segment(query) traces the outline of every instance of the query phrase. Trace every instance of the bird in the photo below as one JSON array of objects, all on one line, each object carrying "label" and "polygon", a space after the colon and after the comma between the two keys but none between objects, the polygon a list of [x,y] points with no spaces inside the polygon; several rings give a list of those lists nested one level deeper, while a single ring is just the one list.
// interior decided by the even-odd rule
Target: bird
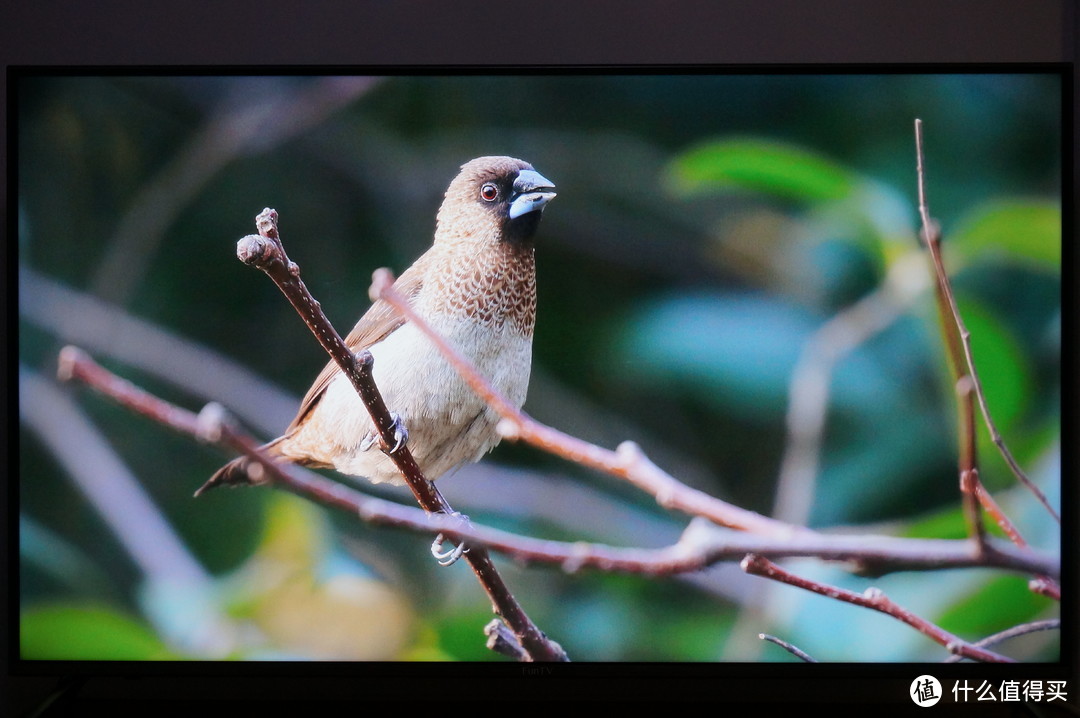
[{"label": "bird", "polygon": [[[531,369],[532,344],[537,308],[534,237],[545,206],[556,196],[554,185],[527,162],[507,156],[482,156],[465,163],[448,187],[437,214],[433,245],[394,281],[394,288],[426,322],[475,365],[497,390],[519,409],[525,402]],[[424,476],[432,481],[487,454],[501,440],[495,428],[500,418],[465,382],[421,330],[381,298],[368,308],[344,341],[357,354],[366,349],[373,356],[373,378]],[[348,378],[332,360],[319,374],[301,402],[298,413],[282,435],[261,447],[277,460],[313,468],[325,468],[375,483],[403,484],[404,479],[382,445],[369,414]],[[241,456],[219,469],[197,493],[219,485],[259,483],[262,466]]]}]

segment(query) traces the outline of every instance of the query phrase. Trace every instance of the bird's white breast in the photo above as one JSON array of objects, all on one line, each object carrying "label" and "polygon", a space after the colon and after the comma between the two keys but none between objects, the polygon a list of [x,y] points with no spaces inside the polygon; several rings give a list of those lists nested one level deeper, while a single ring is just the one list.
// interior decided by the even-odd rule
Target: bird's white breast
[{"label": "bird's white breast", "polygon": [[[401,416],[409,435],[408,444],[425,475],[432,480],[465,462],[477,460],[499,442],[494,427],[499,417],[476,395],[427,337],[409,322],[369,349],[374,357],[373,376],[389,410]],[[473,362],[482,376],[518,408],[524,403],[531,366],[531,338],[523,335],[512,322],[496,327],[482,325],[466,317],[442,317],[432,325],[453,346]],[[332,428],[335,443],[343,450],[334,459],[335,468],[346,474],[365,476],[373,481],[402,481],[395,465],[380,452],[378,443],[364,451],[360,445],[371,429],[371,419],[348,379],[340,374],[327,388],[319,414],[337,417]]]}]

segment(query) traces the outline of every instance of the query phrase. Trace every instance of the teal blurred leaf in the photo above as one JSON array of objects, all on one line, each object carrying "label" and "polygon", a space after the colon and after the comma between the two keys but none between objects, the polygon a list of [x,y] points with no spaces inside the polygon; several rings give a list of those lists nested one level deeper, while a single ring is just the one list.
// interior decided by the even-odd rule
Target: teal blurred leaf
[{"label": "teal blurred leaf", "polygon": [[743,408],[752,413],[771,417],[784,409],[787,399],[787,383],[803,342],[816,327],[817,321],[805,310],[764,296],[713,295],[701,294],[672,296],[646,305],[632,315],[618,348],[620,363],[626,363],[629,374],[646,381],[655,381],[695,392],[706,402]]},{"label": "teal blurred leaf", "polygon": [[[822,320],[801,306],[762,295],[701,294],[669,296],[647,304],[633,313],[617,343],[616,360],[631,377],[689,391],[702,401],[773,421],[787,409],[790,377],[807,340]],[[832,383],[832,404],[879,413],[891,404],[899,385],[888,377],[889,370],[860,348],[840,362]]]},{"label": "teal blurred leaf", "polygon": [[717,141],[701,145],[678,156],[669,168],[670,179],[676,191],[690,193],[711,190],[740,189],[771,194],[787,199],[814,202],[845,198],[856,184],[856,177],[843,167],[819,155],[801,148],[773,141],[750,138]]},{"label": "teal blurred leaf", "polygon": [[996,201],[980,206],[967,215],[955,232],[945,238],[946,243],[962,252],[968,258],[1004,257],[1009,260],[1027,263],[1052,271],[1060,270],[1062,247],[1061,211],[1057,203],[1035,200],[1010,200]]},{"label": "teal blurred leaf", "polygon": [[20,623],[20,651],[22,659],[43,660],[175,660],[179,657],[172,653],[145,624],[110,608],[83,604],[71,605],[55,605],[30,609],[22,613]]}]

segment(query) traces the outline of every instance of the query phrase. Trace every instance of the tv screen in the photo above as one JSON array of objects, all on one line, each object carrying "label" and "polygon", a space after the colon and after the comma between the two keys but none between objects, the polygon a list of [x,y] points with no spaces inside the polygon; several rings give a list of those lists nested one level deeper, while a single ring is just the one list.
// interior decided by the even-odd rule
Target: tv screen
[{"label": "tv screen", "polygon": [[[826,662],[880,664],[1010,660],[1043,665],[1047,681],[1060,658],[1063,229],[1071,219],[1062,191],[1070,134],[1063,67],[880,70],[703,69],[402,72],[367,76],[27,70],[12,75],[18,276],[17,667],[30,672],[112,661],[169,665],[472,662],[567,658],[582,663],[736,664]],[[348,350],[369,349],[384,405],[361,401],[319,324],[314,333],[251,254],[272,250],[274,236]],[[402,446],[433,476],[448,513],[425,519],[422,479],[401,475]],[[424,330],[440,334],[498,395],[482,398]],[[261,463],[250,447],[279,438],[268,453],[285,461],[283,476]],[[400,279],[393,293],[371,279],[381,266]],[[224,464],[243,455],[235,470],[194,496]]]}]

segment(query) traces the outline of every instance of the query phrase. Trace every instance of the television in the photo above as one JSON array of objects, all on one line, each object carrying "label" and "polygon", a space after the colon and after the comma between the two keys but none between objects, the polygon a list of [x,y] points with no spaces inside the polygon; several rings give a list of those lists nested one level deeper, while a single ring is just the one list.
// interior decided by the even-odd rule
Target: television
[{"label": "television", "polygon": [[[980,684],[1000,701],[1074,700],[1069,606],[1070,486],[1063,485],[1062,387],[1070,381],[1062,297],[1071,219],[1072,75],[1067,65],[742,66],[289,68],[21,67],[9,73],[17,330],[18,435],[13,490],[11,669],[19,675],[216,677],[257,679],[272,692],[296,678],[356,679],[376,693],[431,677],[579,675],[642,681],[704,676],[745,702],[769,681],[811,676],[845,682],[818,663],[871,672],[851,700],[976,702]],[[238,449],[193,433],[188,421],[212,402],[260,442],[282,434],[329,355],[270,277],[237,259],[237,245],[278,235],[310,293],[343,338],[373,302],[373,269],[402,274],[454,220],[438,212],[448,185],[470,159],[494,154],[520,158],[554,187],[526,249],[535,253],[536,310],[525,417],[490,421],[499,445],[435,482],[454,514],[428,520],[408,487],[369,481],[329,469],[286,468],[292,476],[195,493]],[[177,408],[175,417],[132,408],[130,387]],[[431,541],[443,529],[469,552],[440,562]],[[416,416],[406,447],[425,452]],[[433,401],[457,376],[424,385]],[[1019,661],[1009,674],[990,669],[998,658]],[[558,657],[573,665],[515,662]],[[362,451],[381,452],[376,434]]]}]

